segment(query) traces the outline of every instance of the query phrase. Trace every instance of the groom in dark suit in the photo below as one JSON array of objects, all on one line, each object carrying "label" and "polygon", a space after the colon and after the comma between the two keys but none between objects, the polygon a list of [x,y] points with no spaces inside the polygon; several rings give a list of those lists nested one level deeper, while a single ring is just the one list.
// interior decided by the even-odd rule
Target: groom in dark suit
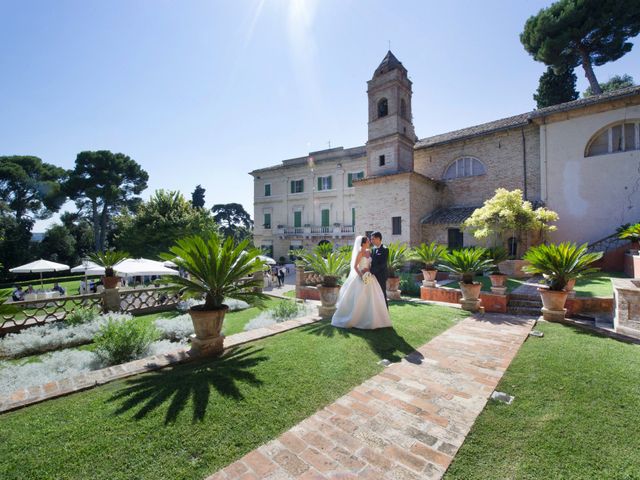
[{"label": "groom in dark suit", "polygon": [[388,308],[388,304],[386,292],[386,286],[388,275],[387,261],[389,252],[387,248],[382,243],[382,235],[378,230],[372,234],[371,240],[374,246],[370,271],[376,278],[381,288]]}]

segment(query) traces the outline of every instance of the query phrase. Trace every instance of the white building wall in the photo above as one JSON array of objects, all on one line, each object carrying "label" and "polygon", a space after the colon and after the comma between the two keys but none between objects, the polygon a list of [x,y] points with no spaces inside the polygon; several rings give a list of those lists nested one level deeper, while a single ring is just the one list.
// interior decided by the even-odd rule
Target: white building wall
[{"label": "white building wall", "polygon": [[559,214],[558,231],[550,233],[549,238],[553,241],[593,242],[614,233],[616,228],[624,223],[640,221],[640,151],[636,150],[595,156],[585,158],[585,149],[592,136],[606,126],[616,122],[640,119],[640,106],[636,105],[541,125],[540,130],[542,193],[548,207]]}]

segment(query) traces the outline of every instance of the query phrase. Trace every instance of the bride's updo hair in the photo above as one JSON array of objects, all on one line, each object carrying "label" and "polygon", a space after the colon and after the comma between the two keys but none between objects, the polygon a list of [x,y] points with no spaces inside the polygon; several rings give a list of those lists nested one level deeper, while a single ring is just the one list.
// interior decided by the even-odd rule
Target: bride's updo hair
[{"label": "bride's updo hair", "polygon": [[366,235],[364,235],[361,240],[361,246],[365,245],[369,239],[368,238]]}]

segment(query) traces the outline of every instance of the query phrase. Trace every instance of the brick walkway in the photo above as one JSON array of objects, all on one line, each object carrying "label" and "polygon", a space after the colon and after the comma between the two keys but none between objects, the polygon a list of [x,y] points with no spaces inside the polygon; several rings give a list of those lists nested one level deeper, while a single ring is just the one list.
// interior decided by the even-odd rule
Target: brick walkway
[{"label": "brick walkway", "polygon": [[440,478],[445,471],[534,323],[533,319],[503,315],[487,315],[464,320],[423,346],[400,363],[394,364],[269,443],[258,448],[216,474],[206,480],[255,479],[283,480],[288,479],[425,479]]}]

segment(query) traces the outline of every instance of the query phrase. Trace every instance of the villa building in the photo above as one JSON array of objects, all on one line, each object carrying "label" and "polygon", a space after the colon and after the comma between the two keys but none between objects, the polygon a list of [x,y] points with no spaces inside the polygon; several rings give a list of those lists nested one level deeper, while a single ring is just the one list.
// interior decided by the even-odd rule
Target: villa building
[{"label": "villa building", "polygon": [[347,149],[337,148],[316,152],[270,167],[253,171],[254,187],[255,244],[276,258],[287,255],[290,250],[329,241],[339,245],[352,243],[355,235],[380,230],[387,242],[400,241],[413,245],[434,240],[452,247],[475,244],[474,238],[460,228],[460,224],[498,188],[521,189],[526,199],[556,211],[561,219],[549,239],[556,241],[594,242],[614,232],[621,224],[640,221],[640,87],[630,87],[422,139],[416,138],[412,117],[412,85],[404,65],[389,51],[368,83],[368,140],[366,145]]}]

